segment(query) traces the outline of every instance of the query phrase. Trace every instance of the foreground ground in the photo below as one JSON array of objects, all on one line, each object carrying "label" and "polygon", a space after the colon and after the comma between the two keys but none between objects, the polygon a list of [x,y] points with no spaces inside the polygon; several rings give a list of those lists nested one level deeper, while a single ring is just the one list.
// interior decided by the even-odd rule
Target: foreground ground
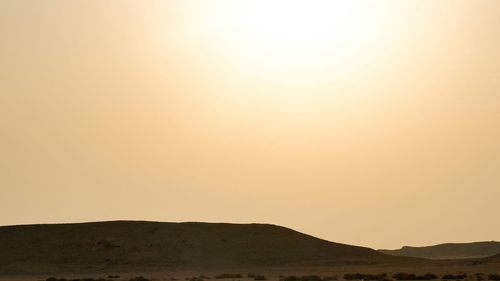
[{"label": "foreground ground", "polygon": [[[41,281],[51,277],[68,279],[99,278],[121,281],[127,281],[135,277],[142,276],[150,280],[159,281],[199,281],[203,280],[234,281],[254,281],[254,277],[249,277],[249,274],[254,275],[262,275],[269,281],[278,281],[287,276],[304,276],[317,275],[323,277],[335,278],[340,281],[344,281],[344,275],[350,273],[377,274],[386,273],[389,280],[393,280],[392,275],[399,272],[419,274],[433,273],[441,277],[447,274],[465,274],[468,276],[458,281],[488,281],[488,274],[500,273],[500,266],[496,264],[482,265],[470,265],[456,264],[458,265],[430,266],[407,266],[401,267],[376,265],[370,266],[304,267],[299,268],[295,267],[252,268],[196,269],[180,269],[164,270],[145,272],[127,272],[126,270],[118,272],[71,273],[49,274],[0,275],[0,281]],[[222,279],[216,278],[217,275],[226,274],[241,274],[242,277],[231,277]],[[479,279],[477,274],[482,274]],[[440,278],[433,281],[443,280]]]}]

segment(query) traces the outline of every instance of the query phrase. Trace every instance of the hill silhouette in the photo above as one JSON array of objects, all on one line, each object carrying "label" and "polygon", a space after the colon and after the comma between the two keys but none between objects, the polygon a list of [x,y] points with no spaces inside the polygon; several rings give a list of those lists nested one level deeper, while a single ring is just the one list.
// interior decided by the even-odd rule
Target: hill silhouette
[{"label": "hill silhouette", "polygon": [[500,253],[500,242],[492,241],[487,241],[485,242],[459,243],[449,243],[423,247],[412,247],[406,246],[396,250],[378,250],[381,252],[390,255],[433,259],[456,259],[479,258],[488,257]]},{"label": "hill silhouette", "polygon": [[103,222],[68,224],[6,226],[0,228],[0,273],[71,272],[80,272],[102,270],[147,270],[177,267],[276,266],[307,265],[369,264],[396,259],[371,249],[330,242],[280,226],[264,224],[190,223],[169,223],[134,221]]}]

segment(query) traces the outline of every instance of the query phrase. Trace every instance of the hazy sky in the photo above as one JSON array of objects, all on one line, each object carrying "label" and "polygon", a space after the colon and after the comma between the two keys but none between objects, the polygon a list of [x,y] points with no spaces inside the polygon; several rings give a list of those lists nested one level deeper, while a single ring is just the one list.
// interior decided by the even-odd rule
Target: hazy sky
[{"label": "hazy sky", "polygon": [[500,239],[500,1],[256,1],[4,1],[0,2],[0,225],[126,219],[171,221],[254,222],[279,224],[333,241],[379,248]]}]

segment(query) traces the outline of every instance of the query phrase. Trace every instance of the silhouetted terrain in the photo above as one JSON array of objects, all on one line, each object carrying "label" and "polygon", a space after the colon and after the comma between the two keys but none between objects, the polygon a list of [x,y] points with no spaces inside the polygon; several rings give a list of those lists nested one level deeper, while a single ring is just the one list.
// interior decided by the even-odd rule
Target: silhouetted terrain
[{"label": "silhouetted terrain", "polygon": [[455,259],[478,258],[488,257],[500,253],[500,242],[491,241],[489,242],[457,243],[449,243],[432,246],[422,247],[412,247],[406,246],[398,250],[379,250],[380,252],[391,255],[435,259]]},{"label": "silhouetted terrain", "polygon": [[387,261],[406,259],[388,256],[371,249],[330,242],[323,240],[279,226],[262,224],[184,223],[168,223],[129,221],[114,221],[90,223],[68,224],[8,226],[0,227],[0,273],[67,272],[107,270],[151,270],[182,267],[251,266],[369,264]]}]

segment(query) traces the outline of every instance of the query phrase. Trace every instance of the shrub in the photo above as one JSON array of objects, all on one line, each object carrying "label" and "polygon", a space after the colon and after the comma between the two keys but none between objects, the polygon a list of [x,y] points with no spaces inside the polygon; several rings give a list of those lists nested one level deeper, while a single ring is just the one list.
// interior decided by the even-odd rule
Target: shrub
[{"label": "shrub", "polygon": [[306,275],[308,276],[303,276],[299,279],[302,281],[322,281],[322,278],[320,276],[314,275]]},{"label": "shrub", "polygon": [[128,281],[150,281],[150,279],[148,279],[142,276],[138,276],[138,277],[133,278]]},{"label": "shrub", "polygon": [[489,274],[488,277],[489,280],[493,280],[498,281],[500,280],[500,274]]},{"label": "shrub", "polygon": [[456,280],[465,279],[467,276],[467,274],[461,274],[455,275],[451,274],[447,274],[442,276],[442,279],[447,280]]},{"label": "shrub", "polygon": [[209,277],[202,275],[201,275],[197,277],[186,278],[186,280],[195,281],[204,281],[206,279],[210,279]]},{"label": "shrub", "polygon": [[280,281],[323,281],[321,277],[317,275],[311,275],[299,276],[295,276],[291,275],[293,276],[284,276],[286,277],[280,276]]},{"label": "shrub", "polygon": [[388,276],[384,273],[380,274],[369,274],[353,273],[349,273],[344,275],[344,279],[347,280],[374,280],[381,281],[388,280],[387,277]]},{"label": "shrub", "polygon": [[213,276],[217,279],[228,279],[232,278],[233,279],[242,278],[244,277],[240,274],[238,274],[224,273],[219,275]]},{"label": "shrub", "polygon": [[317,275],[293,276],[295,275],[288,276],[284,276],[280,275],[280,281],[333,281],[338,280],[337,276],[334,276],[336,275],[322,277]]},{"label": "shrub", "polygon": [[[51,277],[49,278],[48,278],[44,281],[108,281],[107,279],[101,278],[81,278],[71,279],[59,278]],[[133,280],[136,281],[150,281],[147,279],[141,279],[139,280]],[[109,278],[118,278],[120,277],[116,275],[112,277],[110,276],[107,277]]]},{"label": "shrub", "polygon": [[362,276],[362,274],[356,273],[348,273],[344,275],[344,279],[347,280],[358,280],[363,279]]},{"label": "shrub", "polygon": [[397,280],[416,280],[416,276],[415,274],[411,274],[399,272],[399,273],[394,274],[392,277]]},{"label": "shrub", "polygon": [[434,280],[439,278],[438,276],[432,273],[428,273],[424,275],[423,275],[421,280]]},{"label": "shrub", "polygon": [[432,280],[440,278],[436,275],[431,273],[428,273],[424,275],[418,275],[411,273],[412,274],[404,273],[400,272],[393,275],[393,278],[397,280]]},{"label": "shrub", "polygon": [[296,276],[284,276],[286,277],[281,276],[280,279],[282,281],[300,281],[300,278]]},{"label": "shrub", "polygon": [[267,278],[263,275],[256,275],[255,277],[254,275],[254,280],[267,280]]}]

